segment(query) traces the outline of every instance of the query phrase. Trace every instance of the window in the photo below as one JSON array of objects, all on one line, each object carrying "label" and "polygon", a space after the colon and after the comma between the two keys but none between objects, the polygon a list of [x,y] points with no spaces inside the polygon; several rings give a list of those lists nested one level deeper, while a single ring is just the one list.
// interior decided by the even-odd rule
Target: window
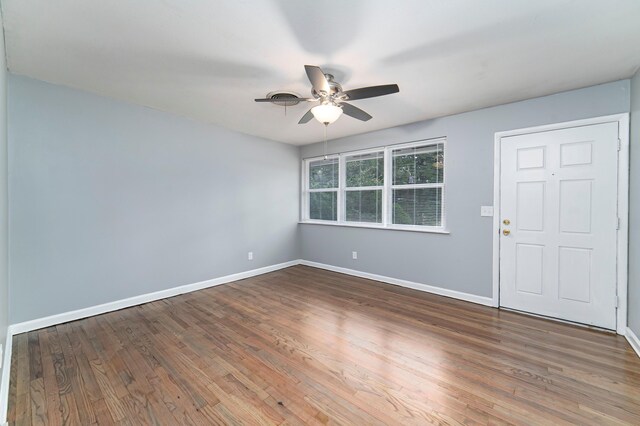
[{"label": "window", "polygon": [[304,221],[398,229],[410,229],[443,232],[445,227],[444,202],[445,178],[445,139],[438,139],[341,154],[327,158],[304,159],[304,173],[302,217]]},{"label": "window", "polygon": [[309,215],[309,219],[314,220],[320,220],[337,221],[338,186],[339,178],[339,158],[330,158],[325,160],[320,160],[309,162],[308,173]]},{"label": "window", "polygon": [[392,188],[392,224],[429,226],[440,227],[442,222],[442,197],[444,182],[443,176],[444,166],[444,144],[435,144],[401,148],[391,150],[393,183]]},{"label": "window", "polygon": [[345,183],[344,187],[345,211],[345,222],[365,222],[382,223],[382,206],[384,178],[384,151],[374,152],[375,153],[345,156]]}]

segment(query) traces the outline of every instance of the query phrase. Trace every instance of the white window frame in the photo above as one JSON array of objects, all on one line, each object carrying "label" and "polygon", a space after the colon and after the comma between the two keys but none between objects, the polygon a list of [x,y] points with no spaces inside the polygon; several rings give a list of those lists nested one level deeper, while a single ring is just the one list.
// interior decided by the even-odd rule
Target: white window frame
[{"label": "white window frame", "polygon": [[[445,203],[445,197],[446,175],[447,171],[446,162],[446,139],[443,138],[438,140],[419,141],[398,145],[386,147],[385,158],[389,160],[385,163],[387,167],[385,177],[389,176],[389,182],[385,179],[385,186],[389,188],[388,195],[388,207],[387,215],[390,227],[396,229],[413,229],[418,228],[422,229],[427,228],[437,230],[442,230],[446,229]],[[393,173],[392,151],[434,145],[443,144],[443,177],[441,183],[412,184],[398,185],[393,185],[392,179]],[[420,189],[423,188],[441,188],[442,192],[441,199],[441,226],[412,225],[393,224],[393,203],[392,201],[394,189]]]},{"label": "white window frame", "polygon": [[[386,208],[387,198],[385,190],[386,188],[386,159],[387,157],[384,146],[383,148],[371,149],[344,153],[340,155],[340,184],[342,196],[344,203],[344,209],[340,210],[342,222],[352,225],[383,227],[386,222]],[[374,153],[382,153],[384,163],[383,164],[383,185],[377,186],[355,187],[346,187],[346,168],[347,158],[350,157],[369,154],[373,154]],[[366,190],[382,190],[382,201],[381,222],[366,222],[346,221],[346,191],[364,191]]]},{"label": "white window frame", "polygon": [[[339,155],[329,155],[327,156],[315,157],[303,161],[303,196],[304,202],[303,215],[303,221],[313,223],[336,223],[340,222],[341,214],[341,207],[340,186],[342,168],[341,163],[342,161]],[[338,181],[338,187],[334,188],[321,188],[313,189],[309,188],[309,176],[310,164],[315,161],[324,160],[331,160],[333,159],[338,159],[339,174]],[[337,192],[336,213],[336,220],[310,219],[310,212],[309,208],[310,204],[310,194],[314,192]]]},{"label": "white window frame", "polygon": [[[446,157],[447,146],[445,137],[426,139],[411,142],[327,155],[326,160],[338,158],[339,174],[338,188],[309,189],[309,167],[311,162],[325,159],[325,155],[303,159],[301,170],[301,206],[300,223],[307,224],[318,224],[336,226],[369,228],[449,234],[446,224],[446,212],[445,203],[447,164]],[[382,223],[346,221],[345,194],[347,190],[379,190],[380,186],[370,187],[360,187],[346,188],[346,157],[375,153],[383,151],[384,161],[384,184],[382,188],[383,197],[382,202]],[[392,185],[392,151],[397,150],[439,144],[443,144],[443,154],[444,170],[442,183],[429,184],[397,185]],[[441,220],[441,226],[410,225],[391,224],[393,218],[392,211],[392,189],[430,188],[431,187],[442,187]],[[321,220],[309,218],[310,192],[330,192],[337,191],[337,220]]]}]

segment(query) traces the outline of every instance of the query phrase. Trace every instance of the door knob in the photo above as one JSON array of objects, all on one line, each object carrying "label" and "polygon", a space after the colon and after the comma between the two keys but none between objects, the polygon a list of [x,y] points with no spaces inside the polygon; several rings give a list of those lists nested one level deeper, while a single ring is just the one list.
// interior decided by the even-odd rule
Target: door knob
[{"label": "door knob", "polygon": [[503,229],[503,235],[506,236],[510,235],[510,230],[505,229],[504,231]]}]

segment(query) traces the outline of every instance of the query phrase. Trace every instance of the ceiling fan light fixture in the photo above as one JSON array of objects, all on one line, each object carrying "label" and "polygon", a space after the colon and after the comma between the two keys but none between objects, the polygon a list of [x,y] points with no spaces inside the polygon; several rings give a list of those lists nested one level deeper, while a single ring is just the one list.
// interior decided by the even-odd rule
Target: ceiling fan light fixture
[{"label": "ceiling fan light fixture", "polygon": [[294,94],[284,94],[282,99],[274,93],[268,94],[266,98],[257,98],[254,102],[266,102],[274,104],[280,104],[284,106],[297,104],[301,102],[320,102],[321,104],[310,109],[299,119],[298,124],[306,124],[314,118],[326,127],[336,121],[343,114],[364,122],[370,120],[373,116],[346,101],[359,100],[387,95],[399,92],[398,84],[390,84],[365,87],[344,91],[339,83],[335,81],[333,75],[324,72],[318,66],[304,65],[307,76],[312,85],[312,98],[301,98]]},{"label": "ceiling fan light fixture", "polygon": [[323,124],[332,124],[340,117],[343,112],[342,108],[332,103],[323,103],[325,104],[318,105],[312,108],[311,111],[314,117],[318,121]]}]

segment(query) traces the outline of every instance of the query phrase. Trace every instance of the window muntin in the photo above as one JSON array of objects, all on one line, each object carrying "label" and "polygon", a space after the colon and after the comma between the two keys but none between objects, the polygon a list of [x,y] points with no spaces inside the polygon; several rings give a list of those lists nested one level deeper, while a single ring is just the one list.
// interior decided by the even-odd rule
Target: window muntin
[{"label": "window muntin", "polygon": [[445,232],[444,197],[445,175],[445,139],[429,140],[375,149],[334,155],[329,158],[316,158],[304,160],[303,203],[302,221],[333,222],[337,224],[352,224],[356,226],[371,226],[395,229],[410,229],[440,232]]},{"label": "window muntin", "polygon": [[384,150],[376,152],[344,156],[345,180],[344,190],[345,208],[345,221],[350,222],[383,223],[383,197],[384,175]]}]

